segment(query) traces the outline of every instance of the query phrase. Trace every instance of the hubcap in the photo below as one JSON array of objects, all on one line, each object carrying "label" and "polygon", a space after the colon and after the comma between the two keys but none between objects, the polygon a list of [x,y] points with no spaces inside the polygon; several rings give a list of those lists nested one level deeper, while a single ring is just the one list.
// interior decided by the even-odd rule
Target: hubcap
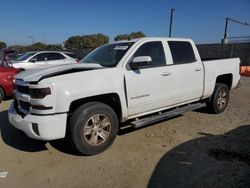
[{"label": "hubcap", "polygon": [[227,94],[225,90],[224,90],[220,91],[220,92],[217,99],[217,106],[221,109],[222,109],[226,106],[227,100]]},{"label": "hubcap", "polygon": [[105,142],[109,136],[111,131],[111,124],[110,119],[106,116],[102,114],[96,114],[89,118],[84,127],[83,133],[84,135],[84,137],[88,144],[92,145],[94,146],[99,145]]}]

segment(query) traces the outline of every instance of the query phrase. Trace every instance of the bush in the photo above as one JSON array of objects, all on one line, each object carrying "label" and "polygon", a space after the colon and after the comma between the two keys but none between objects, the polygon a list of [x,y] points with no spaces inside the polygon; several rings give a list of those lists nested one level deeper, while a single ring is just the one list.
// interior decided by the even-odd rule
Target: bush
[{"label": "bush", "polygon": [[7,46],[5,42],[1,42],[0,40],[0,49],[8,47]]},{"label": "bush", "polygon": [[129,34],[121,34],[117,35],[114,39],[115,41],[124,40],[128,40],[137,38],[141,38],[145,37],[145,34],[143,32],[139,31],[137,32],[133,32]]},{"label": "bush", "polygon": [[65,41],[65,48],[73,50],[78,49],[91,49],[96,48],[109,42],[109,37],[105,35],[101,34],[95,34],[91,35],[75,36],[73,36],[69,38]]}]

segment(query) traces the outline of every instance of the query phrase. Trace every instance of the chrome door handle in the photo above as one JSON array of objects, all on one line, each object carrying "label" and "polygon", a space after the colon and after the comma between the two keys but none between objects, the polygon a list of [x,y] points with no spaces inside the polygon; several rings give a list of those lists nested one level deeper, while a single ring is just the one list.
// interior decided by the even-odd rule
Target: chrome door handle
[{"label": "chrome door handle", "polygon": [[201,71],[203,69],[199,68],[196,68],[193,70],[197,71]]},{"label": "chrome door handle", "polygon": [[160,75],[164,76],[168,76],[172,74],[171,72],[164,72]]}]

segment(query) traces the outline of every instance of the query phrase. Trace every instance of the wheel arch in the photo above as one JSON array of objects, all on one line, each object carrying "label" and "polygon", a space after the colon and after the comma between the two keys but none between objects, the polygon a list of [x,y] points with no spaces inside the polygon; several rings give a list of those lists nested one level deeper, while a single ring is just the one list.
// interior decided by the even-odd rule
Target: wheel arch
[{"label": "wheel arch", "polygon": [[217,83],[221,83],[227,85],[230,91],[231,87],[232,89],[233,75],[231,73],[227,74],[219,75],[216,79],[215,85]]},{"label": "wheel arch", "polygon": [[105,94],[94,96],[78,99],[71,102],[69,109],[69,115],[70,117],[72,113],[82,105],[89,102],[100,102],[105,104],[109,106],[113,109],[117,116],[119,122],[121,122],[122,116],[122,110],[120,98],[118,94],[116,93],[107,93],[109,94]]}]

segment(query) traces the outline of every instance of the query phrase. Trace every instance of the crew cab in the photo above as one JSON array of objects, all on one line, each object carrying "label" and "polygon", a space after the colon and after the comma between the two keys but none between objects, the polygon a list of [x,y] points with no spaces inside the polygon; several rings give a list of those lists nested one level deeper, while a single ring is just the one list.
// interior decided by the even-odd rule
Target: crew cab
[{"label": "crew cab", "polygon": [[24,71],[15,76],[15,99],[9,109],[9,121],[17,128],[25,132],[29,137],[40,140],[50,140],[66,138],[79,153],[86,155],[93,155],[101,152],[108,148],[113,142],[121,125],[130,125],[135,128],[156,122],[188,111],[207,106],[214,113],[221,113],[226,109],[229,99],[229,90],[236,88],[240,79],[239,70],[240,58],[202,61],[195,45],[191,39],[171,38],[142,38],[134,40],[116,42],[99,47],[81,60],[80,64],[75,64],[53,67],[45,69]]},{"label": "crew cab", "polygon": [[12,63],[14,68],[24,69],[24,70],[40,68],[44,66],[48,67],[49,66],[60,65],[65,64],[78,63],[78,59],[75,58],[75,54],[70,52],[50,51],[39,51],[35,52],[27,52],[22,55],[15,60],[12,60],[11,63]]}]

